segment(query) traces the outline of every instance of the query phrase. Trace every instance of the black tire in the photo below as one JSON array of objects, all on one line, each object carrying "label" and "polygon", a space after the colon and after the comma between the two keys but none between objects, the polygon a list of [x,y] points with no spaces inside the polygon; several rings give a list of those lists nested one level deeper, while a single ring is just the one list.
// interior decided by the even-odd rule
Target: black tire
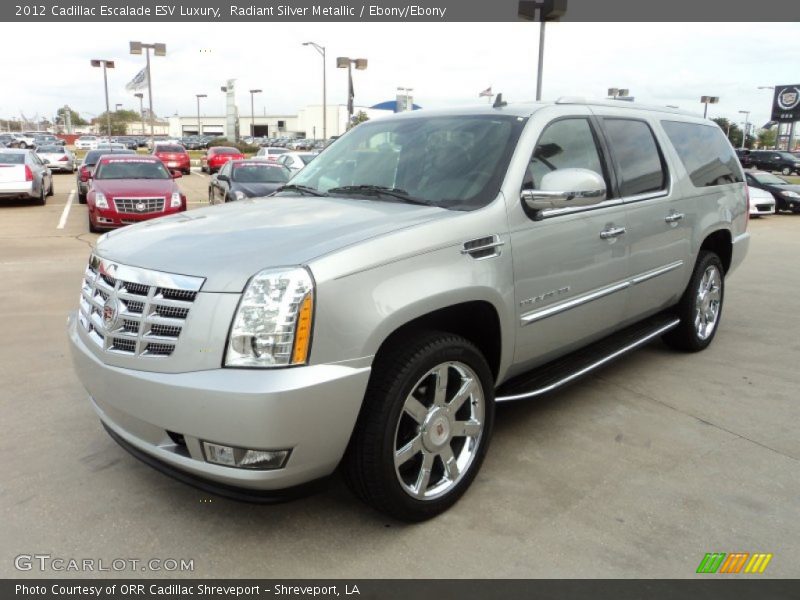
[{"label": "black tire", "polygon": [[[450,508],[466,491],[478,472],[490,442],[494,419],[494,394],[493,377],[484,357],[472,343],[457,335],[441,332],[428,332],[406,337],[393,343],[391,348],[381,353],[376,359],[360,413],[342,464],[345,481],[357,496],[372,507],[399,520],[417,522],[431,518]],[[403,408],[410,394],[425,389],[424,394],[436,392],[429,382],[437,380],[431,370],[442,366],[446,368],[450,385],[439,406],[447,408],[446,417],[432,415],[437,406],[432,397],[428,406],[423,396],[420,405],[428,419],[412,418]],[[444,484],[439,496],[426,499],[415,497],[401,483],[400,469],[411,467],[410,480],[420,481],[414,473],[422,475],[425,453],[429,455],[431,475],[422,488],[422,494]],[[476,393],[454,410],[447,400],[450,390],[459,385],[458,379],[452,376],[453,370],[465,368],[471,373],[470,379],[478,385]],[[408,453],[412,458],[395,470],[395,454],[401,429],[409,424],[408,419],[412,419],[410,436],[420,441],[419,450]],[[457,421],[461,426],[474,415],[465,420],[464,411],[479,411],[481,428],[463,438],[454,432]],[[446,449],[460,460],[468,455],[467,462],[458,468],[453,479],[445,477],[445,462],[441,456],[430,456]],[[436,432],[440,435],[446,431],[437,451],[422,450]]]},{"label": "black tire", "polygon": [[78,192],[78,198],[79,204],[86,204],[87,202],[87,198],[86,194],[81,194],[83,193]]},{"label": "black tire", "polygon": [[213,204],[214,202],[213,193],[211,188],[209,188],[208,193],[208,199],[209,205]]},{"label": "black tire", "polygon": [[788,176],[792,174],[792,169],[788,167],[785,167],[781,169],[781,174],[785,176]]},{"label": "black tire", "polygon": [[[681,321],[677,327],[661,337],[666,344],[675,349],[688,352],[697,352],[705,349],[713,340],[719,328],[724,302],[724,271],[720,258],[713,252],[701,250],[689,283],[680,301],[673,309],[676,315]],[[699,333],[696,323],[699,310],[697,306],[699,292],[707,271],[712,268],[716,269],[718,276],[719,297],[716,317],[713,328],[704,336]]]},{"label": "black tire", "polygon": [[92,222],[91,217],[87,212],[88,217],[89,231],[92,233],[102,233],[102,230],[94,226]]},{"label": "black tire", "polygon": [[44,186],[44,182],[42,182],[42,186],[40,188],[40,195],[35,201],[36,204],[41,206],[45,206],[46,204],[47,194]]},{"label": "black tire", "polygon": [[54,194],[54,184],[52,180],[52,178],[50,184],[47,194],[48,197],[52,197]]}]

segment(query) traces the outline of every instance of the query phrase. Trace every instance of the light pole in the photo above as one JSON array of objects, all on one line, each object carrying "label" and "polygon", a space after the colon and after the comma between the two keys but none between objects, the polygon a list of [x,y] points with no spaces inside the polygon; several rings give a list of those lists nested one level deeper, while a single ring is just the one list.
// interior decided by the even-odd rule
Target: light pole
[{"label": "light pole", "polygon": [[251,96],[251,115],[250,134],[251,138],[255,137],[255,128],[254,117],[255,119],[254,110],[254,95],[258,93],[262,93],[262,89],[250,89],[249,92]]},{"label": "light pole", "polygon": [[139,98],[140,104],[141,131],[142,135],[145,135],[145,127],[143,107],[143,93],[134,93],[135,97]]},{"label": "light pole", "polygon": [[739,113],[741,114],[745,114],[745,118],[743,134],[741,149],[745,149],[745,143],[748,129],[749,121],[749,117],[750,111],[740,110]]},{"label": "light pole", "polygon": [[[413,90],[413,88],[397,86],[397,91],[403,93],[404,100],[404,104],[403,111],[413,110],[413,102],[409,103],[410,96],[409,95]],[[399,105],[397,108],[400,109]]]},{"label": "light pole", "polygon": [[327,141],[327,111],[326,88],[326,48],[314,42],[305,42],[301,45],[314,47],[313,48],[321,55],[323,63],[323,139]]},{"label": "light pole", "polygon": [[201,129],[200,105],[200,98],[206,98],[208,94],[195,94],[197,102],[197,122],[198,126],[197,135],[199,136],[202,134]]},{"label": "light pole", "polygon": [[144,48],[146,56],[146,67],[148,90],[151,147],[154,147],[154,115],[152,97],[152,82],[150,64],[150,51],[152,48],[154,56],[166,56],[166,44],[162,43],[146,44],[136,41],[130,41],[130,54],[135,55],[141,55]]},{"label": "light pole", "polygon": [[105,100],[106,106],[107,128],[107,133],[110,138],[111,135],[111,117],[110,113],[108,89],[107,76],[107,69],[115,67],[115,63],[113,60],[99,59],[92,59],[90,62],[91,66],[98,68],[102,66],[104,79]]},{"label": "light pole", "polygon": [[719,97],[707,96],[701,96],[700,102],[704,104],[704,118],[707,118],[708,104],[715,104],[719,102]]},{"label": "light pole", "polygon": [[528,20],[539,21],[540,25],[539,38],[538,61],[536,96],[537,101],[541,101],[542,91],[543,65],[544,59],[545,29],[546,21],[557,21],[564,15],[567,9],[567,0],[520,0],[518,7],[518,15],[521,19]]},{"label": "light pole", "polygon": [[348,57],[337,57],[337,68],[348,68],[348,126],[352,123],[354,108],[353,104],[354,100],[354,93],[352,77],[352,65],[358,70],[366,70],[368,62],[367,59],[362,58],[356,59],[352,59]]}]

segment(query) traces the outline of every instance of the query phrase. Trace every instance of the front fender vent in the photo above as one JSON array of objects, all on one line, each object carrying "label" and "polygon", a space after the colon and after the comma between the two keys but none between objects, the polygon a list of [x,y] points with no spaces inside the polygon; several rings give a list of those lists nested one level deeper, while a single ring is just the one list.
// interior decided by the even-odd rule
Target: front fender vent
[{"label": "front fender vent", "polygon": [[461,251],[462,254],[468,255],[477,260],[485,259],[500,256],[501,252],[501,248],[505,243],[499,240],[499,236],[495,234],[490,236],[482,237],[465,242]]}]

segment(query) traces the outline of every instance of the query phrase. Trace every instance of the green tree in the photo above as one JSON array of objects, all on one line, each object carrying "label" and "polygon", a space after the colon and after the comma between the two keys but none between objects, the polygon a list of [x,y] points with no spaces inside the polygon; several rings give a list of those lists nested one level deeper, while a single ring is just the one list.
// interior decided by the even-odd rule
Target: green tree
[{"label": "green tree", "polygon": [[[71,123],[73,127],[78,126],[85,126],[89,122],[82,118],[77,111],[70,109],[70,113]],[[66,110],[64,107],[57,109],[57,114],[62,122],[63,124],[64,117]]]},{"label": "green tree", "polygon": [[360,111],[354,115],[349,125],[348,126],[348,130],[356,126],[361,123],[368,121],[369,119],[368,115],[364,111]]},{"label": "green tree", "polygon": [[[138,112],[131,110],[119,110],[110,113],[111,121],[111,135],[115,136],[127,134],[127,125],[130,123],[139,123],[141,119]],[[98,131],[105,134],[107,129],[107,113],[103,111],[97,118],[93,120],[93,124],[97,127]]]},{"label": "green tree", "polygon": [[774,148],[776,144],[777,136],[777,128],[772,129],[760,129],[757,136],[759,147],[764,148]]}]

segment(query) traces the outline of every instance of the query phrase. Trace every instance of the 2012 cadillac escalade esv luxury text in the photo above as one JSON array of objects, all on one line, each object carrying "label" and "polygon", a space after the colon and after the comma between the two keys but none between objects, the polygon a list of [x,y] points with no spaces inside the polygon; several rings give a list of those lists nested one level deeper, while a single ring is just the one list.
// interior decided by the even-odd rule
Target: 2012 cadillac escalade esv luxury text
[{"label": "2012 cadillac escalade esv luxury text", "polygon": [[354,493],[376,508],[403,520],[423,520],[446,510],[465,492],[479,469],[491,439],[495,402],[536,398],[659,336],[673,348],[697,352],[710,344],[719,326],[726,279],[742,260],[748,247],[748,202],[740,164],[720,129],[709,121],[669,109],[565,98],[556,102],[407,113],[360,124],[329,147],[274,195],[177,214],[109,233],[99,238],[83,278],[79,309],[68,320],[74,363],[98,416],[113,438],[137,457],[171,475],[208,490],[243,499],[268,499],[300,489],[340,468]]}]

